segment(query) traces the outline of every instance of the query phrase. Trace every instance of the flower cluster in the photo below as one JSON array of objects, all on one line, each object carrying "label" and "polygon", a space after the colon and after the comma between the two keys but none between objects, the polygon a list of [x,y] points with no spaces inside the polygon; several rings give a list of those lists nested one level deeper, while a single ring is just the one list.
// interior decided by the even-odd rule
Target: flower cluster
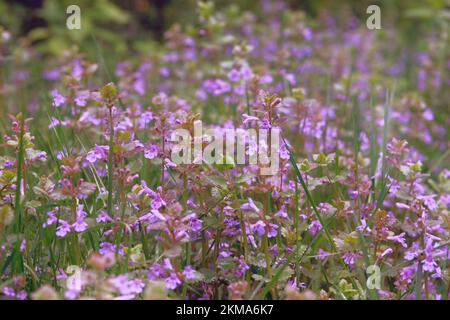
[{"label": "flower cluster", "polygon": [[[56,59],[41,59],[44,92],[28,91],[28,110],[10,117],[10,129],[4,129],[0,158],[0,295],[12,299],[168,299],[264,298],[281,299],[447,299],[449,292],[450,171],[448,167],[448,95],[449,73],[441,69],[450,63],[436,30],[425,36],[422,51],[405,52],[392,28],[378,35],[353,22],[342,26],[329,14],[320,15],[314,23],[301,12],[288,10],[283,1],[264,0],[260,15],[215,10],[213,4],[200,2],[196,27],[175,26],[166,31],[163,43],[154,45],[158,50],[117,57],[113,83],[105,78],[104,62],[70,49]],[[180,165],[172,161],[172,133],[179,128],[193,133],[196,119],[215,129],[280,130],[279,169],[274,175],[261,175],[262,163],[235,164],[195,162]],[[34,80],[22,72],[31,62],[18,60],[12,89],[0,84],[2,97]],[[367,288],[367,268],[373,264],[382,269],[379,289]],[[0,42],[1,55],[6,44],[40,59],[39,54],[20,43]],[[259,152],[250,142],[244,151],[247,158]],[[202,148],[211,137],[205,135],[200,140]],[[273,152],[270,144],[258,147]],[[0,29],[3,40],[11,36]]]}]

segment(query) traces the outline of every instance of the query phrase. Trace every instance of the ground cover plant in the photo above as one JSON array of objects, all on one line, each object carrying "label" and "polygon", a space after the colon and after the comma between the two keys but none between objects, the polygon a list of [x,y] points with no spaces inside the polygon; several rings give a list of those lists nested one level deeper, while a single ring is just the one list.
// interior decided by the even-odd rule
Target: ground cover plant
[{"label": "ground cover plant", "polygon": [[[450,290],[449,265],[450,190],[449,145],[449,98],[448,9],[440,0],[397,13],[406,17],[406,27],[383,17],[381,30],[367,29],[365,7],[359,13],[316,10],[313,14],[288,2],[263,0],[251,8],[238,1],[217,5],[212,2],[193,3],[187,10],[193,19],[170,25],[158,41],[134,24],[127,11],[105,0],[104,21],[81,5],[81,30],[66,29],[65,2],[46,1],[41,13],[49,21],[47,27],[35,27],[25,34],[7,17],[1,17],[0,34],[0,299],[448,299]],[[228,129],[280,132],[278,148],[268,144],[246,145],[244,163],[235,163],[223,155],[210,164],[190,154],[186,163],[178,163],[173,156],[178,144],[171,138],[178,129],[193,135],[197,121],[221,134]],[[248,161],[262,148],[279,162],[274,174],[263,174],[261,170],[270,164]],[[103,24],[113,21],[115,29],[134,25],[123,39]],[[205,132],[198,141],[202,151],[215,139]],[[0,9],[19,15],[14,4],[5,2]]]}]

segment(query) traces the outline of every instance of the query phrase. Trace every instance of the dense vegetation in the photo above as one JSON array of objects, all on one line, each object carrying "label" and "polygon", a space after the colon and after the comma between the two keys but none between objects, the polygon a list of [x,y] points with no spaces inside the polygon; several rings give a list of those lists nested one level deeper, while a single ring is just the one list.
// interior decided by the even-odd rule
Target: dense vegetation
[{"label": "dense vegetation", "polygon": [[[131,1],[136,7],[126,9],[110,1],[80,2],[82,25],[80,31],[65,28],[65,1],[45,1],[33,12],[14,2],[1,3],[0,29],[0,298],[7,299],[363,299],[448,299],[450,290],[449,267],[450,188],[449,147],[449,94],[448,13],[443,1],[382,2],[382,30],[366,29],[366,1],[346,2],[333,10],[329,1],[284,2],[264,0],[256,5],[185,1],[183,8],[169,2],[157,10],[145,1]],[[175,164],[171,157],[174,145],[170,135],[179,128],[192,132],[196,119],[215,129],[281,129],[280,169],[275,175],[261,175],[262,164]],[[148,11],[165,22],[152,25],[136,18]],[[380,267],[379,287],[366,286],[374,268]],[[23,19],[30,11],[44,21],[39,27]]]}]

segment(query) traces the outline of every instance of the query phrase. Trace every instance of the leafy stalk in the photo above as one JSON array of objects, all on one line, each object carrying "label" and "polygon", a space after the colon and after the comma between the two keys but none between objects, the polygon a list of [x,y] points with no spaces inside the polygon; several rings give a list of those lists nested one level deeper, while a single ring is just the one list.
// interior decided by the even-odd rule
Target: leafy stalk
[{"label": "leafy stalk", "polygon": [[15,215],[14,232],[17,237],[12,255],[12,272],[15,273],[23,272],[23,260],[20,251],[20,234],[22,231],[22,217],[21,200],[22,172],[24,157],[24,142],[23,140],[25,131],[24,124],[24,115],[19,113],[20,119],[20,129],[18,150],[17,159],[17,163],[16,186],[15,194],[14,217]]},{"label": "leafy stalk", "polygon": [[[289,154],[290,161],[294,169],[296,175],[306,195],[308,201],[312,207],[315,215],[322,227],[324,231],[329,242],[333,252],[337,253],[338,251],[335,243],[332,237],[328,227],[325,223],[322,217],[317,208],[314,200],[303,178],[296,162],[295,162],[293,154],[286,142],[284,138],[282,138],[287,150]],[[348,267],[345,263],[340,255],[338,255],[340,263],[343,268],[348,269]],[[360,290],[355,281],[351,276],[350,280],[353,286],[359,290]]]},{"label": "leafy stalk", "polygon": [[108,162],[108,190],[107,211],[109,216],[112,216],[113,199],[112,199],[113,177],[113,147],[114,131],[112,117],[112,109],[110,106],[109,111],[109,141]]}]

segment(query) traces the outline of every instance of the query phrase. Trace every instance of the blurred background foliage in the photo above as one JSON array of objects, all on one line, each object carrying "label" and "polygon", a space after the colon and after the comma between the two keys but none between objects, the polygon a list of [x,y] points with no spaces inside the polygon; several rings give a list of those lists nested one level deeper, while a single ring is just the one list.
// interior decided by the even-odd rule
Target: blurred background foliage
[{"label": "blurred background foliage", "polygon": [[[197,0],[191,0],[84,0],[0,0],[0,25],[4,26],[16,36],[20,35],[42,53],[57,54],[74,45],[80,48],[83,52],[94,53],[92,41],[101,41],[102,45],[118,53],[123,53],[129,46],[137,51],[150,50],[163,39],[165,30],[174,24],[193,25],[197,22]],[[337,21],[337,25],[344,25],[350,16],[355,16],[364,20],[367,16],[366,9],[371,4],[380,5],[382,12],[382,24],[393,26],[399,30],[405,41],[413,43],[415,37],[419,36],[421,31],[428,28],[440,28],[447,30],[450,16],[450,0],[286,0],[287,6],[293,10],[301,10],[311,17],[316,17],[325,11],[333,14]],[[253,12],[259,17],[263,18],[261,1],[240,1],[216,0],[215,7],[220,9],[229,8],[230,15],[238,9]],[[81,7],[81,30],[74,32],[66,28],[66,8],[73,3]]]}]

